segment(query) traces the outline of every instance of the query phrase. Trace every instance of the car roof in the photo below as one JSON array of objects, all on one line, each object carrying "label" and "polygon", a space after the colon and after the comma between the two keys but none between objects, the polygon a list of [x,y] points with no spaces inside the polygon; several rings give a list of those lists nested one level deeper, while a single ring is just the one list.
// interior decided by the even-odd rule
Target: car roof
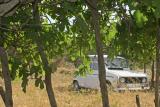
[{"label": "car roof", "polygon": [[[98,57],[98,55],[87,55],[90,57]],[[108,55],[103,55],[105,59],[106,57],[107,59]]]},{"label": "car roof", "polygon": [[[98,55],[88,55],[88,57],[93,58],[94,57],[98,57]],[[125,58],[120,56],[116,56],[116,58],[120,58],[125,59]],[[108,55],[103,55],[105,59],[106,57],[107,59]]]}]

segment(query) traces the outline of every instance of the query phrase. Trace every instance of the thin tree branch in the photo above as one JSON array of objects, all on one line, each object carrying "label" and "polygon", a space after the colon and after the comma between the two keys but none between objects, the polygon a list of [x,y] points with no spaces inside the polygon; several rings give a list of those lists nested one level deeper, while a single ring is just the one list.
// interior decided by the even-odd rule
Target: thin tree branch
[{"label": "thin tree branch", "polygon": [[10,29],[3,27],[0,26],[0,29],[8,31],[16,31],[14,29]]}]

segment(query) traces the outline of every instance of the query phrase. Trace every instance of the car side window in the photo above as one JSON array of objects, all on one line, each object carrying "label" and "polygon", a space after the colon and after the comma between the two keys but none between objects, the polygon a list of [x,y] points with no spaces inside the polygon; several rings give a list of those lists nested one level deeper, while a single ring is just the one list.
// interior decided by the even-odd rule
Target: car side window
[{"label": "car side window", "polygon": [[98,63],[93,62],[93,63],[90,64],[90,68],[94,70],[98,70]]},{"label": "car side window", "polygon": [[91,70],[92,69],[94,69],[94,64],[92,62],[90,65]]}]

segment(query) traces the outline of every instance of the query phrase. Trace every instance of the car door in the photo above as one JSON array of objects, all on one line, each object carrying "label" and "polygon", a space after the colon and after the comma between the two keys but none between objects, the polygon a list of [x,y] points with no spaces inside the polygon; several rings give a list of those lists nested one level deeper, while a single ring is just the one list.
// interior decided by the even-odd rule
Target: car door
[{"label": "car door", "polygon": [[76,79],[78,82],[80,87],[86,87],[86,78],[88,77],[84,76],[77,76]]},{"label": "car door", "polygon": [[86,79],[85,78],[86,83],[85,84],[87,88],[99,89],[99,84],[98,71],[98,63],[96,62],[92,62],[90,66],[90,67],[93,71],[93,73],[91,74],[87,74]]}]

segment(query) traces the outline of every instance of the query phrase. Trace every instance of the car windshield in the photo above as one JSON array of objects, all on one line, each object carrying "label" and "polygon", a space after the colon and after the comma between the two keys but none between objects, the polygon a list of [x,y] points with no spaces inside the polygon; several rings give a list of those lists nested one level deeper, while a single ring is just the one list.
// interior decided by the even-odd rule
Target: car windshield
[{"label": "car windshield", "polygon": [[[117,57],[113,59],[110,59],[107,57],[104,58],[105,64],[105,66],[110,69],[116,69],[123,70],[123,68],[129,68],[129,66],[127,65],[129,65],[127,60],[126,59],[121,57]],[[95,70],[98,70],[98,58],[97,57],[93,57],[92,59],[91,57],[92,65],[91,63],[91,68]]]},{"label": "car windshield", "polygon": [[122,58],[116,58],[112,59],[106,59],[108,60],[104,62],[106,62],[106,66],[108,66],[108,68],[128,68],[128,63],[126,59]]}]

